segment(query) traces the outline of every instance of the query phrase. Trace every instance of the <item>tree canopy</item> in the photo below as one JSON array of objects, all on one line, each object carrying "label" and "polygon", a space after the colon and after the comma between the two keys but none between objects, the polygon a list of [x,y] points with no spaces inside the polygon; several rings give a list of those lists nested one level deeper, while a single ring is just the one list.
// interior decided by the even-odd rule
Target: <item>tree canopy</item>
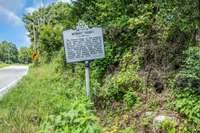
[{"label": "tree canopy", "polygon": [[0,41],[0,62],[11,64],[14,63],[18,63],[27,64],[32,62],[31,55],[32,57],[32,52],[31,48],[23,47],[22,47],[18,50],[17,46],[11,42],[6,41],[2,41],[1,43]]},{"label": "tree canopy", "polygon": [[[147,1],[129,0],[76,0],[69,4],[60,2],[51,4],[48,7],[42,8],[32,13],[26,14],[24,17],[25,24],[30,34],[29,35],[32,41],[32,48],[40,53],[42,58],[46,58],[47,61],[50,61],[54,54],[58,52],[63,46],[62,32],[66,29],[74,28],[78,20],[83,20],[90,26],[102,26],[104,30],[105,43],[105,47],[107,55],[103,62],[103,68],[101,68],[102,73],[106,72],[112,65],[116,66],[119,62],[119,59],[128,48],[134,50],[139,48],[143,52],[142,59],[144,68],[148,70],[155,66],[161,71],[165,69],[170,69],[170,70],[178,68],[181,64],[180,60],[183,56],[183,52],[191,45],[199,45],[196,38],[200,35],[199,28],[199,21],[200,15],[199,10],[199,0],[193,0],[181,1],[173,0],[166,1],[160,0],[151,0]],[[100,62],[96,62],[98,68]]]},{"label": "tree canopy", "polygon": [[18,61],[18,51],[16,45],[10,42],[4,41],[0,43],[0,61],[7,63],[17,63]]}]

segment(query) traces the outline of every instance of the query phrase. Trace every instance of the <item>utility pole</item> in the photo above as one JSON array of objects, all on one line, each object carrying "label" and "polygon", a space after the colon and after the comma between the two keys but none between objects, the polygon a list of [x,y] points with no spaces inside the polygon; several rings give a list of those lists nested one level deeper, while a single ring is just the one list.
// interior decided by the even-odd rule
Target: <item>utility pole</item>
[{"label": "utility pole", "polygon": [[34,48],[33,46],[34,51],[36,51],[37,53],[36,42],[36,36],[35,25],[36,24],[32,23],[33,27],[34,40]]},{"label": "utility pole", "polygon": [[[34,51],[37,52],[38,52],[37,38],[37,34],[36,29],[37,28],[34,22],[32,22],[33,26],[34,42]],[[37,26],[38,26],[42,25],[40,24],[45,22],[44,21],[43,15],[44,17],[43,12],[37,21]],[[42,9],[44,6],[44,0],[41,0],[40,8]]]}]

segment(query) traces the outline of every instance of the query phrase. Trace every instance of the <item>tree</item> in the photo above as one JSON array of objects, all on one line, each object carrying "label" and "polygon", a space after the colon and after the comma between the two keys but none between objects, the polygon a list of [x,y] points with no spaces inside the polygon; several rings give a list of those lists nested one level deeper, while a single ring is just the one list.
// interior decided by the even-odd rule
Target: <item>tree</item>
[{"label": "tree", "polygon": [[32,50],[29,48],[25,47],[21,47],[19,50],[18,58],[19,62],[19,63],[26,64],[31,63],[32,59],[31,57],[32,53]]},{"label": "tree", "polygon": [[[189,0],[185,1],[171,0],[168,1],[164,0],[92,0],[72,0],[72,4],[60,3],[54,3],[45,8],[41,8],[31,14],[27,14],[24,16],[24,20],[26,27],[30,33],[30,37],[32,41],[33,50],[36,44],[39,52],[42,57],[46,57],[47,61],[50,61],[54,54],[58,52],[63,46],[62,32],[66,29],[74,28],[79,19],[83,20],[91,27],[100,25],[103,27],[105,40],[106,58],[100,62],[96,61],[94,62],[95,68],[100,70],[101,76],[108,71],[112,71],[119,65],[121,56],[130,48],[133,52],[137,49],[142,50],[141,65],[145,71],[150,71],[153,66],[157,72],[165,72],[178,69],[181,66],[183,58],[183,51],[187,50],[190,45],[196,45],[195,40],[198,36],[200,27],[199,23],[200,11],[200,4],[199,0]],[[33,42],[34,38],[36,38],[36,42]]]},{"label": "tree", "polygon": [[59,51],[63,46],[62,36],[62,32],[65,28],[69,28],[72,24],[70,19],[74,18],[69,15],[70,11],[70,6],[67,4],[61,3],[57,3],[55,4],[49,5],[49,6],[45,8],[41,8],[38,10],[30,14],[30,13],[25,15],[23,19],[25,23],[25,26],[29,32],[29,37],[31,38],[32,44],[33,52],[37,52],[42,56],[40,57],[46,58],[47,61],[51,61],[51,58],[54,53],[55,52]]},{"label": "tree", "polygon": [[0,43],[0,61],[7,63],[17,63],[18,61],[18,51],[16,45],[10,42],[4,41]]}]

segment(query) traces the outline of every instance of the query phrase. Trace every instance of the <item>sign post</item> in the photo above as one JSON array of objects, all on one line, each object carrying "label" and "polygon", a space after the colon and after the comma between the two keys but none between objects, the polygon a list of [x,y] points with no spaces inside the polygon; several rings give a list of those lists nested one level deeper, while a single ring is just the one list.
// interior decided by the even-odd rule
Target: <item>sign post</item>
[{"label": "sign post", "polygon": [[68,63],[79,62],[85,61],[85,69],[86,89],[86,93],[89,98],[90,96],[90,61],[94,60],[95,59],[100,59],[105,57],[104,46],[103,39],[103,35],[102,28],[97,27],[89,28],[83,21],[79,21],[77,25],[75,30],[72,29],[64,31],[63,34],[65,50],[66,59]]},{"label": "sign post", "polygon": [[86,86],[86,93],[89,98],[90,96],[90,66],[89,61],[85,61],[85,72]]}]

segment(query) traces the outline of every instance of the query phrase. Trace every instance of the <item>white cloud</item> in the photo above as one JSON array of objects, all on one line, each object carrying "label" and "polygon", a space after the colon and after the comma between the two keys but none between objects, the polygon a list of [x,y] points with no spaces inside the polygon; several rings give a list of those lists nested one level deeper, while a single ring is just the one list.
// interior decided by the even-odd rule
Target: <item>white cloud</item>
[{"label": "white cloud", "polygon": [[3,20],[16,25],[23,25],[23,23],[20,17],[18,16],[12,11],[5,8],[0,5],[0,14],[1,22]]},{"label": "white cloud", "polygon": [[28,13],[32,13],[40,8],[45,6],[47,3],[45,3],[41,0],[33,0],[33,6],[25,8],[25,12]]},{"label": "white cloud", "polygon": [[26,13],[31,13],[37,10],[39,8],[33,7],[27,7],[25,10]]},{"label": "white cloud", "polygon": [[62,2],[67,3],[71,3],[71,0],[57,0],[57,2]]}]

